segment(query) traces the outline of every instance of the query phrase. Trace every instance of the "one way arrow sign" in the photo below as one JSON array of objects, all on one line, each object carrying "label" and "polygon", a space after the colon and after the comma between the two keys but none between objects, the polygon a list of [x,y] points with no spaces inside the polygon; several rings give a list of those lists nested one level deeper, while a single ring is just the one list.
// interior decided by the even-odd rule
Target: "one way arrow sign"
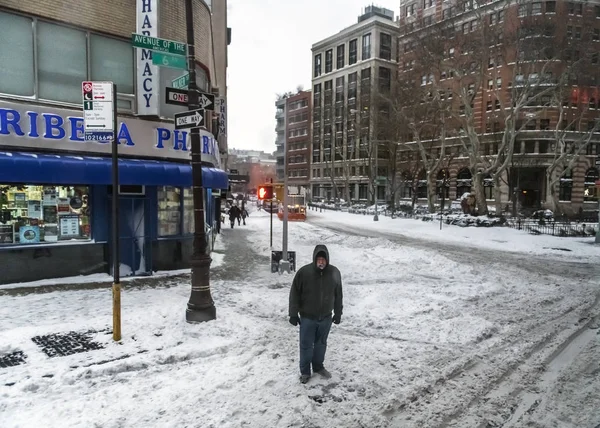
[{"label": "one way arrow sign", "polygon": [[204,109],[197,109],[199,110],[194,110],[175,114],[175,129],[187,129],[194,128],[198,127],[202,125],[204,121]]},{"label": "one way arrow sign", "polygon": [[202,109],[210,110],[214,110],[214,103],[215,99],[214,95],[205,93],[203,92],[199,92],[199,107]]}]

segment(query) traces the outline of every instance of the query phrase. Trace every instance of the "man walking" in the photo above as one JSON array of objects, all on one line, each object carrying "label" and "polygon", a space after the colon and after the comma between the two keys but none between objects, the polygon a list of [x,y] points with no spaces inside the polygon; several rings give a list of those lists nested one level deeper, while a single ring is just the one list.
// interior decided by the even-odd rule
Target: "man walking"
[{"label": "man walking", "polygon": [[340,324],[343,306],[342,282],[340,271],[334,266],[329,263],[329,253],[326,245],[316,245],[313,254],[313,262],[304,266],[297,271],[291,287],[289,299],[289,322],[296,327],[300,323],[300,383],[307,383],[311,375],[311,364],[313,372],[321,375],[326,378],[330,378],[331,374],[323,366],[326,351],[328,334],[332,323]]}]

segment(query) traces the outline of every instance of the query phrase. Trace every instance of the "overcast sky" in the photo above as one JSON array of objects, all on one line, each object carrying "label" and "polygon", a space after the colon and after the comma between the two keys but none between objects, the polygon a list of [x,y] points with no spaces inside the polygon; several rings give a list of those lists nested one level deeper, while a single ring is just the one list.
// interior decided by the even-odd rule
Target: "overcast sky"
[{"label": "overcast sky", "polygon": [[[295,90],[298,85],[303,85],[305,89],[311,89],[311,48],[312,44],[330,36],[355,23],[363,8],[373,3],[367,0],[228,0],[228,26],[232,28],[232,43],[229,47],[228,80],[228,148],[265,150],[272,153],[275,149],[275,104],[276,94]],[[393,10],[398,15],[400,0],[377,0],[373,4]]]}]

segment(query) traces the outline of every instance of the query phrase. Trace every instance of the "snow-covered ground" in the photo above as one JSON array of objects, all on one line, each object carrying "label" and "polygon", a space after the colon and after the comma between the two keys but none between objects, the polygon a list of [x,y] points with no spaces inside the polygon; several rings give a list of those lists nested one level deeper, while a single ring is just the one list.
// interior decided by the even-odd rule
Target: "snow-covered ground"
[{"label": "snow-covered ground", "polygon": [[523,230],[518,230],[507,227],[471,227],[465,228],[452,225],[443,224],[440,231],[440,221],[428,222],[407,218],[393,218],[379,214],[379,221],[375,222],[372,215],[355,214],[325,210],[321,211],[308,210],[308,218],[314,224],[321,224],[351,230],[357,227],[363,230],[382,232],[433,242],[452,244],[469,247],[537,255],[552,256],[557,255],[561,258],[576,259],[580,261],[597,261],[600,256],[600,245],[595,245],[594,237],[586,238],[565,238],[546,235],[532,235]]},{"label": "snow-covered ground", "polygon": [[[165,287],[125,289],[122,296],[123,339],[121,344],[113,343],[110,335],[100,331],[93,336],[105,349],[50,359],[31,341],[32,336],[72,331],[101,330],[111,326],[111,295],[108,289],[73,291],[0,297],[0,355],[22,349],[28,356],[27,364],[0,369],[0,427],[17,427],[331,427],[592,427],[600,423],[600,346],[597,331],[588,329],[597,314],[598,270],[590,264],[590,275],[574,278],[569,272],[540,274],[517,266],[505,267],[500,259],[488,264],[449,257],[435,245],[440,242],[516,252],[523,259],[525,254],[554,254],[538,247],[570,247],[559,256],[591,258],[597,248],[580,241],[528,235],[506,229],[464,229],[445,226],[441,233],[429,223],[385,219],[374,225],[362,216],[340,213],[310,213],[309,223],[291,223],[289,249],[297,252],[298,265],[310,262],[314,245],[321,242],[329,247],[332,263],[340,268],[344,282],[344,313],[341,324],[332,328],[325,365],[334,376],[328,381],[315,377],[305,386],[298,382],[298,329],[287,322],[287,299],[292,276],[269,273],[269,218],[264,212],[252,213],[247,226],[224,229],[221,243],[227,252],[221,266],[215,267],[211,282],[218,320],[194,326],[185,322],[185,310],[190,290],[189,281],[175,283],[165,276]],[[384,238],[387,222],[393,222],[397,235],[425,239],[429,247]],[[274,217],[274,249],[281,249],[281,222]],[[481,232],[495,234],[488,240]]]}]

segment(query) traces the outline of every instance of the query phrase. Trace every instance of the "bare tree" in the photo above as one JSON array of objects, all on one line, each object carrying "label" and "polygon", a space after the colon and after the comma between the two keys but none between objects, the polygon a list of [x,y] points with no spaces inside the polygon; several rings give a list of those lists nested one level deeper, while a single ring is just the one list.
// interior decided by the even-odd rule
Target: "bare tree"
[{"label": "bare tree", "polygon": [[[469,18],[454,22],[450,20],[430,27],[414,40],[415,53],[410,76],[417,75],[420,79],[421,92],[417,98],[413,96],[414,118],[409,121],[417,145],[422,140],[421,134],[430,135],[436,125],[430,118],[442,118],[445,139],[455,135],[467,159],[472,178],[472,187],[476,197],[478,212],[484,215],[488,210],[484,189],[484,178],[492,177],[497,212],[501,212],[501,182],[511,164],[518,136],[532,127],[548,108],[552,107],[551,100],[564,75],[564,56],[569,49],[558,35],[555,27],[530,15],[532,4],[528,2],[519,6],[517,20],[507,22],[502,11],[481,7],[472,1],[455,2],[455,7],[462,11],[470,10]],[[427,159],[426,151],[421,150],[423,161],[429,173],[433,174],[431,166],[440,160]],[[502,82],[499,67],[512,70],[511,82]],[[445,105],[448,116],[433,113]],[[484,119],[479,114],[477,103],[485,108]],[[419,84],[409,77],[405,80],[414,88]],[[481,123],[486,123],[490,126],[484,128]]]}]

